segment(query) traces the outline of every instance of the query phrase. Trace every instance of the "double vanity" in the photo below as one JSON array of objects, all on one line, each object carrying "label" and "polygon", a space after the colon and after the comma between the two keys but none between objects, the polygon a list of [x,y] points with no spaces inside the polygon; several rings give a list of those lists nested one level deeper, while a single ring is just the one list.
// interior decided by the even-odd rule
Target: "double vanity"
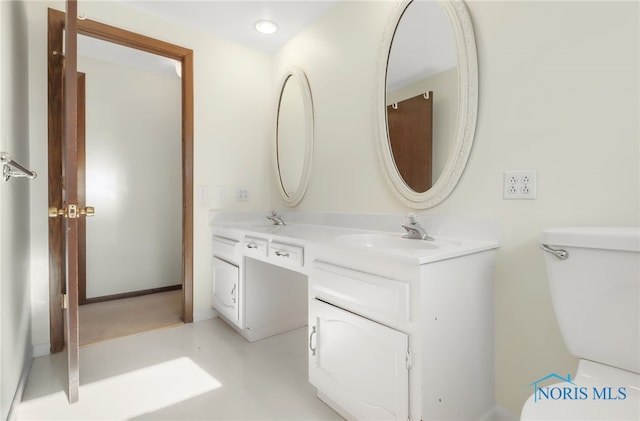
[{"label": "double vanity", "polygon": [[494,259],[499,240],[499,227],[491,221],[423,215],[416,221],[432,238],[404,239],[403,216],[393,215],[324,214],[291,212],[281,215],[285,225],[277,225],[266,217],[268,212],[211,212],[213,274],[211,304],[223,318],[249,342],[308,325],[309,380],[317,388],[319,397],[347,419],[479,419],[494,406],[493,361],[493,276]]},{"label": "double vanity", "polygon": [[[250,342],[303,326],[308,328],[309,381],[316,387],[320,398],[347,419],[370,420],[483,419],[494,408],[493,266],[500,233],[496,223],[483,220],[427,215],[405,221],[402,215],[317,214],[291,211],[281,216],[264,212],[211,212],[213,273],[211,303],[223,318]],[[382,35],[378,64],[375,117],[377,124],[376,143],[380,161],[390,187],[402,203],[413,209],[429,209],[445,201],[460,179],[472,148],[477,115],[478,70],[472,22],[463,1],[421,2],[398,0],[393,6]],[[312,172],[315,128],[314,107],[309,80],[301,67],[291,66],[282,80],[276,116],[274,170],[283,205],[295,208],[305,196]],[[415,68],[399,58],[410,56]]]}]

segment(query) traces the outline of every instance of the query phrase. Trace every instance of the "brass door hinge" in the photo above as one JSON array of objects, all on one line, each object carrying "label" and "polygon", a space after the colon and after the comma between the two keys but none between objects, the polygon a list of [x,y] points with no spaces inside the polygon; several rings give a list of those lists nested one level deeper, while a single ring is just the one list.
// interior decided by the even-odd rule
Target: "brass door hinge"
[{"label": "brass door hinge", "polygon": [[61,294],[61,309],[64,309],[62,310],[68,309],[68,294]]}]

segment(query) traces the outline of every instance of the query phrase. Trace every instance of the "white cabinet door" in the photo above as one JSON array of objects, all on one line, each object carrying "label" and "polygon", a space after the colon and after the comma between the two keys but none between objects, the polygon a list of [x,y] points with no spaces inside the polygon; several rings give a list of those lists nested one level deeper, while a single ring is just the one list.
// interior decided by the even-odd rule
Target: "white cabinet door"
[{"label": "white cabinet door", "polygon": [[213,259],[213,283],[211,305],[221,314],[229,320],[240,327],[240,323],[239,286],[239,272],[238,267],[215,257]]},{"label": "white cabinet door", "polygon": [[408,335],[318,300],[311,299],[309,311],[309,372],[310,382],[322,392],[356,419],[368,420],[381,419],[407,420],[409,407],[407,355],[408,351]]}]

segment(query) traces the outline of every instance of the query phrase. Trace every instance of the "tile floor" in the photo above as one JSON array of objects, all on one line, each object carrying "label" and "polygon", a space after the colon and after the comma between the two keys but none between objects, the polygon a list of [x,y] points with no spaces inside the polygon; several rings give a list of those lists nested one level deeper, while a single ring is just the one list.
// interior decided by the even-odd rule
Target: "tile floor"
[{"label": "tile floor", "polygon": [[35,359],[24,392],[23,400],[14,411],[13,420],[41,420],[46,419],[69,420],[161,420],[338,420],[343,419],[317,398],[315,388],[308,383],[307,366],[306,327],[252,343],[246,341],[219,318],[196,323],[148,332],[86,346],[80,350],[80,370],[81,376],[80,401],[72,406],[67,403],[64,380],[66,365],[65,357],[62,353]]}]

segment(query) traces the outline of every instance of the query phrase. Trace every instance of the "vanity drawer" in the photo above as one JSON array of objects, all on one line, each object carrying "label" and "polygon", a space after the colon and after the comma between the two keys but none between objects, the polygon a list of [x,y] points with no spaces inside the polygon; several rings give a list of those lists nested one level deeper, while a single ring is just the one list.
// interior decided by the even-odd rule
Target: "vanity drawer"
[{"label": "vanity drawer", "polygon": [[404,323],[410,321],[410,284],[383,277],[342,267],[319,261],[314,261],[314,270],[310,278],[312,296],[349,311],[382,323],[389,324]]},{"label": "vanity drawer", "polygon": [[212,243],[213,255],[226,258],[232,260],[236,260],[239,242],[240,241],[216,235],[212,235]]},{"label": "vanity drawer", "polygon": [[255,237],[247,236],[242,239],[242,245],[245,255],[250,256],[265,258],[267,257],[267,245],[268,243],[266,239]]},{"label": "vanity drawer", "polygon": [[302,246],[276,242],[271,242],[269,249],[269,255],[272,260],[277,263],[282,263],[298,267],[304,267],[304,249]]}]

